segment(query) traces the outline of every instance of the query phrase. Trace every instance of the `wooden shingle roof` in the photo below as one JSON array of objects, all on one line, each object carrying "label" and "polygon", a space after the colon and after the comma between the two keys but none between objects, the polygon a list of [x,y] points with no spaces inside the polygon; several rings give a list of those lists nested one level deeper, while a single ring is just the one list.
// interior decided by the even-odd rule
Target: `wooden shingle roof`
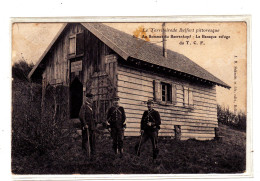
[{"label": "wooden shingle roof", "polygon": [[[162,53],[163,52],[162,47],[149,42],[132,36],[128,34],[101,23],[81,23],[81,24],[103,42],[117,53],[124,59],[127,60],[131,58],[137,59],[142,61],[156,65],[167,68],[199,78],[205,80],[209,81],[226,88],[230,88],[230,86],[225,83],[191,60],[185,56],[179,53],[167,49],[167,58],[164,57]],[[29,75],[31,77],[47,53],[50,48],[55,42],[59,36],[56,36],[47,49],[41,57]],[[65,27],[65,24],[62,29],[59,33],[61,33]]]},{"label": "wooden shingle roof", "polygon": [[140,60],[163,67],[164,67],[180,72],[187,74],[206,80],[216,83],[218,85],[228,88],[230,88],[230,86],[210,73],[206,70],[185,56],[179,53],[167,49],[167,58],[164,57],[162,51],[163,53],[162,47],[141,39],[132,36],[128,34],[108,26],[101,23],[82,23],[83,27],[84,26],[111,48],[126,60],[130,57]]}]

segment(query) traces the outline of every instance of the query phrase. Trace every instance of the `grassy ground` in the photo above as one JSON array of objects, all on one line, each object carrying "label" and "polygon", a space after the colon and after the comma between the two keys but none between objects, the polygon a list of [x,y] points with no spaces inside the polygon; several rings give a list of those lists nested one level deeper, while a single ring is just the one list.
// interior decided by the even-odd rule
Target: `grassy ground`
[{"label": "grassy ground", "polygon": [[122,173],[129,174],[162,173],[160,174],[170,173],[174,174],[183,173],[241,173],[245,171],[245,167],[246,159],[245,155],[246,145],[246,136],[245,132],[234,130],[224,125],[220,125],[220,132],[224,137],[222,141],[202,141],[190,140],[177,142],[173,140],[159,138],[159,144],[160,152],[158,158],[155,163],[152,160],[152,152],[151,143],[147,142],[142,149],[141,156],[139,157],[134,154],[134,146],[138,139],[133,137],[125,139],[124,146],[125,153],[123,158],[121,159],[113,154],[111,147],[112,141],[110,138],[104,139],[99,138],[97,141],[97,154],[95,158],[91,159],[87,158],[85,153],[81,149],[80,139],[75,141],[71,140],[60,148],[61,149],[50,151],[41,155],[38,153],[22,157],[16,156],[12,158],[12,169],[14,174],[118,174]]}]

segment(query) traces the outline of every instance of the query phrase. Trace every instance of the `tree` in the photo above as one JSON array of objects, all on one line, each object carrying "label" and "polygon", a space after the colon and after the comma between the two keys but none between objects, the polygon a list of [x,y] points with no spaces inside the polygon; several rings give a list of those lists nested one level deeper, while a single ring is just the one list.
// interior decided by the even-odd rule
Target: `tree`
[{"label": "tree", "polygon": [[19,80],[28,81],[28,77],[27,77],[28,75],[32,69],[34,65],[33,63],[28,63],[23,59],[13,64],[12,69],[12,78],[15,80]]}]

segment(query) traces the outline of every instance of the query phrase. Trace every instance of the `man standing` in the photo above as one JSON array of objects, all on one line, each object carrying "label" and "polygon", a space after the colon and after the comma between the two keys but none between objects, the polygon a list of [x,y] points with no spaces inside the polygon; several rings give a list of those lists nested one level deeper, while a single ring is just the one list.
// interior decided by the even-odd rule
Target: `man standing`
[{"label": "man standing", "polygon": [[156,159],[159,152],[158,145],[157,147],[158,137],[158,132],[160,128],[161,121],[159,112],[153,109],[153,100],[148,100],[147,103],[148,110],[144,111],[141,121],[141,134],[140,141],[136,144],[135,149],[136,152],[138,156],[140,155],[140,151],[142,144],[146,142],[149,138],[151,140],[153,148],[153,157],[154,161]]},{"label": "man standing", "polygon": [[86,151],[88,150],[91,155],[95,155],[95,129],[96,125],[95,121],[94,116],[92,105],[93,101],[93,95],[87,92],[85,101],[81,107],[80,111],[79,116],[81,122],[82,130],[82,149]]},{"label": "man standing", "polygon": [[108,111],[107,117],[108,127],[112,128],[111,129],[111,136],[113,140],[113,144],[112,147],[115,153],[116,154],[117,154],[119,150],[120,156],[121,158],[123,155],[123,144],[124,134],[124,130],[126,127],[125,121],[126,119],[125,112],[123,107],[119,106],[119,97],[115,97],[113,101],[113,105]]}]

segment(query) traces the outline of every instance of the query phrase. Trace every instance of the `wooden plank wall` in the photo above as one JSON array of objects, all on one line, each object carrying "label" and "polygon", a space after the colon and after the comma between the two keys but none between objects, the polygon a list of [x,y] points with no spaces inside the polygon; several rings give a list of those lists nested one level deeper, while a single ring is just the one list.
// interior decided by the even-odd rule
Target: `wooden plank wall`
[{"label": "wooden plank wall", "polygon": [[60,83],[66,84],[68,87],[70,83],[69,80],[70,71],[69,73],[69,60],[68,56],[69,44],[69,37],[78,33],[84,32],[85,46],[84,44],[85,49],[83,57],[78,57],[73,60],[82,60],[83,65],[83,69],[79,76],[83,84],[87,82],[93,74],[94,72],[105,71],[106,67],[105,66],[105,60],[104,56],[108,55],[113,51],[108,47],[80,24],[72,24],[65,30],[54,45],[46,57],[47,65],[44,73],[42,74],[45,76],[47,84]]},{"label": "wooden plank wall", "polygon": [[[84,90],[83,95],[87,91],[91,91],[94,95],[95,91],[91,90],[91,85],[87,84],[92,81],[93,75],[97,75],[102,74],[106,72],[109,76],[109,78],[113,84],[112,87],[116,85],[117,81],[116,77],[117,57],[112,50],[90,32],[84,27],[80,24],[75,23],[68,26],[61,35],[48,53],[45,58],[47,62],[45,72],[44,70],[43,76],[46,86],[47,84],[56,85],[61,84],[69,87],[74,78],[77,76],[84,86]],[[73,35],[84,32],[84,52],[83,56],[72,58],[69,57],[69,38]],[[70,61],[77,61],[82,59],[82,70],[77,75],[70,72]],[[94,102],[97,104],[96,107],[99,107],[103,105],[99,99],[102,95],[95,95],[96,97],[93,99],[98,101]],[[107,62],[108,54],[113,61]],[[69,103],[69,97],[67,97],[68,101]]]},{"label": "wooden plank wall", "polygon": [[44,73],[46,77],[46,80],[47,84],[54,84],[52,85],[61,84],[69,86],[68,85],[68,78],[69,74],[68,70],[69,66],[68,61],[68,51],[69,41],[68,37],[74,32],[71,28],[70,31],[68,31],[60,37],[59,37],[57,42],[54,45],[48,54],[46,58],[47,58],[47,63],[46,68]]},{"label": "wooden plank wall", "polygon": [[[218,127],[217,119],[216,91],[215,86],[209,87],[202,85],[197,85],[171,78],[167,78],[165,77],[147,73],[143,71],[135,70],[128,67],[123,67],[122,65],[118,67],[118,94],[120,97],[120,104],[125,108],[127,119],[127,128],[125,134],[127,136],[138,136],[140,129],[140,121],[143,113],[147,108],[144,102],[153,97],[153,80],[169,82],[176,86],[177,102],[175,105],[161,105],[155,104],[155,109],[159,111],[161,116],[162,122],[161,129],[159,133],[160,136],[174,136],[174,125],[181,125],[182,136],[182,140],[193,138],[203,140],[212,139],[215,135],[213,128]],[[194,109],[192,110],[184,107],[183,104],[184,99],[183,90],[183,86],[185,86],[193,89],[193,95]]]}]

